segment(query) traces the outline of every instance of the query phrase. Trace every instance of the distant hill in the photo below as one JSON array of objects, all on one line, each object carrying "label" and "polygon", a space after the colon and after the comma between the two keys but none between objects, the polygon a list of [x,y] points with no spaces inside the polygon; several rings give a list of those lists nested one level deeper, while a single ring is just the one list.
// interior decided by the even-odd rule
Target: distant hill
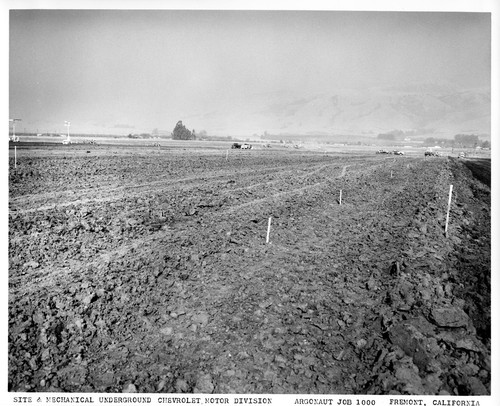
[{"label": "distant hill", "polygon": [[490,134],[491,118],[491,98],[489,89],[460,89],[445,85],[421,84],[396,87],[382,87],[363,90],[348,90],[328,91],[303,97],[298,97],[283,93],[262,94],[254,95],[243,102],[234,102],[222,111],[216,111],[194,118],[210,133],[214,132],[225,133],[229,127],[234,133],[261,134],[265,131],[272,134],[315,134],[320,135],[333,134],[347,135],[351,134],[371,136],[394,130],[413,130],[422,135],[430,134],[442,137],[451,137],[457,133],[473,133]]}]

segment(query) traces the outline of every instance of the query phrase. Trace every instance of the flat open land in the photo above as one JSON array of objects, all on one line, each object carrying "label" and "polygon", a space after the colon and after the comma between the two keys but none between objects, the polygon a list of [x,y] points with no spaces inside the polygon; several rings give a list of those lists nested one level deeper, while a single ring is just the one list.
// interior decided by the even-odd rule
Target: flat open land
[{"label": "flat open land", "polygon": [[[9,165],[9,390],[33,392],[98,392],[412,394],[484,395],[490,393],[491,249],[490,160],[475,161],[444,157],[375,155],[374,151],[352,153],[311,151],[279,148],[243,150],[174,146],[166,148],[124,146],[18,144],[16,169],[12,153]],[[445,229],[450,184],[453,188],[447,236]],[[269,241],[265,242],[271,217]]]}]

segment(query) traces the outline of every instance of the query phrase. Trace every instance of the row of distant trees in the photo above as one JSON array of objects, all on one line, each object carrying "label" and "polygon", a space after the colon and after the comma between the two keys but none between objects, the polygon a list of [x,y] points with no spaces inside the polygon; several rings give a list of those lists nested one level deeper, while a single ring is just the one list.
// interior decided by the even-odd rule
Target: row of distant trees
[{"label": "row of distant trees", "polygon": [[[487,148],[491,148],[490,142],[486,140],[482,142],[479,138],[479,135],[473,134],[456,134],[453,139],[430,137],[424,139],[424,144],[427,146],[434,146],[438,145],[443,147],[472,148],[478,147]],[[407,137],[413,135],[417,135],[417,132],[398,130],[394,130],[392,131],[378,134],[377,138],[381,140],[394,141],[402,140]]]},{"label": "row of distant trees", "polygon": [[478,135],[472,134],[456,134],[453,139],[445,139],[441,138],[429,137],[424,140],[424,144],[427,146],[433,146],[438,145],[443,147],[470,148],[474,148],[479,147],[487,149],[491,148],[490,142],[486,140],[482,141],[480,140]]},{"label": "row of distant trees", "polygon": [[[479,147],[484,148],[491,148],[491,145],[489,141],[481,141],[478,135],[474,134],[456,134],[453,139],[429,137],[424,140],[424,144],[427,146],[434,146],[438,145],[444,147],[471,148]],[[194,129],[190,131],[179,119],[171,135],[172,139],[177,140],[197,140],[197,135]],[[377,138],[384,140],[396,140],[409,135],[408,131],[394,130],[390,132],[378,134]],[[137,135],[133,134],[129,134],[128,138],[150,138],[153,136],[149,134],[141,134]],[[206,139],[208,134],[204,130],[199,133],[200,139]],[[153,135],[158,135],[158,129],[153,130]],[[268,135],[266,131],[261,138],[266,138]],[[224,139],[231,139],[231,137],[224,137]],[[411,135],[415,135],[414,131]]]},{"label": "row of distant trees", "polygon": [[[153,129],[151,133],[132,134],[128,134],[128,138],[135,139],[140,139],[163,138],[171,138],[175,140],[194,140],[198,137],[194,129],[190,131],[180,120],[177,123],[173,131],[168,135],[164,134],[160,136],[160,132],[157,128]],[[202,130],[200,133],[201,138],[206,137],[207,135],[206,131]]]},{"label": "row of distant trees", "polygon": [[[201,130],[198,134],[194,129],[190,130],[183,124],[182,120],[179,120],[170,135],[173,140],[204,140],[211,139],[209,140],[232,141],[234,137],[228,136],[208,136],[207,131]],[[156,127],[152,132],[152,134],[129,135],[130,138],[151,138],[166,137],[165,135],[161,136],[159,131]]]}]

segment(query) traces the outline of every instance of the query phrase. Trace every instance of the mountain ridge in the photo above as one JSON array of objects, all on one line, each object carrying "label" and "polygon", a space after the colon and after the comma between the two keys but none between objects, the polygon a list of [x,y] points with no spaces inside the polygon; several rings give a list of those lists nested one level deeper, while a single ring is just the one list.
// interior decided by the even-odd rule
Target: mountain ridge
[{"label": "mountain ridge", "polygon": [[206,128],[210,132],[229,132],[251,134],[267,132],[275,134],[286,133],[303,133],[320,132],[348,134],[376,134],[396,130],[415,130],[448,136],[463,132],[490,134],[491,120],[491,97],[490,90],[485,88],[463,89],[448,85],[413,85],[329,91],[306,95],[297,95],[275,92],[271,94],[255,94],[248,97],[244,102],[240,100],[228,104],[224,110],[213,110],[210,115],[193,116],[199,128]]}]

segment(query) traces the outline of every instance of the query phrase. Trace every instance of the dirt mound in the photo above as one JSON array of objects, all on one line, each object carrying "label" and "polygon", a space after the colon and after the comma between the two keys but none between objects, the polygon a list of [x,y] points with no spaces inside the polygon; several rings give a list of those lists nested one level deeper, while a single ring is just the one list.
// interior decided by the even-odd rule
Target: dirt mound
[{"label": "dirt mound", "polygon": [[463,161],[466,167],[470,169],[474,177],[489,187],[491,186],[491,159],[470,158]]}]

